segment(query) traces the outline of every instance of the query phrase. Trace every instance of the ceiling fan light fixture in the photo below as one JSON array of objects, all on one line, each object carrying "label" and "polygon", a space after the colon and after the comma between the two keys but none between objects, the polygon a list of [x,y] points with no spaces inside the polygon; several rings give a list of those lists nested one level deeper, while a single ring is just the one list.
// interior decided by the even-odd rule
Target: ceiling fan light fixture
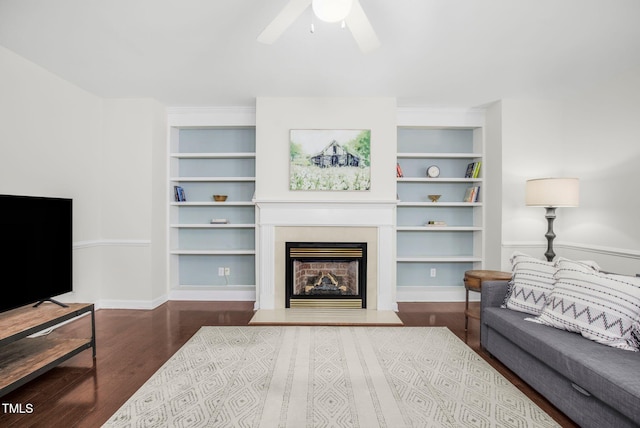
[{"label": "ceiling fan light fixture", "polygon": [[312,8],[314,13],[320,20],[332,23],[342,21],[348,16],[351,11],[353,0],[312,0]]}]

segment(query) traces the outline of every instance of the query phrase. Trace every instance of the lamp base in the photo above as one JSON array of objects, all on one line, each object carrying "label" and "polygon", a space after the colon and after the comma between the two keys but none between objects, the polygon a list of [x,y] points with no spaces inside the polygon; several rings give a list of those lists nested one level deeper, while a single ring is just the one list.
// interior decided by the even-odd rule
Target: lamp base
[{"label": "lamp base", "polygon": [[548,228],[547,232],[545,236],[547,240],[547,250],[545,254],[547,261],[553,261],[556,255],[553,249],[553,241],[556,236],[553,230],[553,223],[556,217],[555,211],[556,207],[546,207],[546,212],[545,216],[547,220],[548,224]]}]

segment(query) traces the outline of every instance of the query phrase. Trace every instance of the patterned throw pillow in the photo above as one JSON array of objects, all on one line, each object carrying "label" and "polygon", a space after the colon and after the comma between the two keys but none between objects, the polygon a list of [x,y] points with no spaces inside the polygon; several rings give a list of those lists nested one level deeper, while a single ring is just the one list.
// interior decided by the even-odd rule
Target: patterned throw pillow
[{"label": "patterned throw pillow", "polygon": [[514,252],[510,260],[512,264],[512,271],[513,275],[509,285],[509,290],[503,306],[509,309],[534,315],[540,315],[548,297],[553,289],[555,281],[554,276],[556,270],[555,263],[541,260],[519,252]]},{"label": "patterned throw pillow", "polygon": [[534,320],[538,322],[557,328],[578,333],[587,338],[612,347],[635,351],[640,350],[640,278],[621,275],[603,273],[584,263],[561,259],[557,263],[556,284],[541,315]]}]

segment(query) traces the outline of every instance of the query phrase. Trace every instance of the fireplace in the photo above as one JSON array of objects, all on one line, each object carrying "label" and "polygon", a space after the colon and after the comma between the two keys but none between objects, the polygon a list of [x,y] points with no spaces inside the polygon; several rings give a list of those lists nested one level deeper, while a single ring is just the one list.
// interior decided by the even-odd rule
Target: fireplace
[{"label": "fireplace", "polygon": [[302,242],[286,242],[286,256],[285,279],[286,284],[285,303],[285,308],[306,307],[339,308],[366,308],[366,243]]},{"label": "fireplace", "polygon": [[366,242],[366,310],[386,310],[397,311],[395,271],[395,213],[397,202],[361,202],[329,201],[319,201],[289,202],[275,201],[256,201],[257,211],[257,267],[256,300],[255,309],[285,309],[286,295],[286,242]]}]

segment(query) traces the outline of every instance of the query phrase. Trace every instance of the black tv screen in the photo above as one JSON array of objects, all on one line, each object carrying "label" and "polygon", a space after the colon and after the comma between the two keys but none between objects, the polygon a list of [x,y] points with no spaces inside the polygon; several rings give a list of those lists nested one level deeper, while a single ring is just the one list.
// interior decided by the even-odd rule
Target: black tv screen
[{"label": "black tv screen", "polygon": [[3,293],[0,298],[0,312],[35,303],[72,291],[72,199],[47,197],[0,195],[0,237],[4,250],[0,258],[0,268]]}]

